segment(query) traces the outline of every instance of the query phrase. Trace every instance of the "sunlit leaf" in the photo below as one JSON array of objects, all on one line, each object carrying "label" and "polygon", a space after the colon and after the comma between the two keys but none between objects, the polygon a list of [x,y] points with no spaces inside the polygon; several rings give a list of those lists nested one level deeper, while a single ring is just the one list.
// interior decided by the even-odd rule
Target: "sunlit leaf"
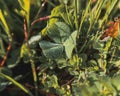
[{"label": "sunlit leaf", "polygon": [[[8,26],[9,26],[9,30],[13,28],[13,19],[11,15],[11,13],[8,6],[9,2],[11,5],[11,0],[6,1],[2,0],[0,0],[0,6],[1,4],[0,9],[1,9],[3,14]],[[16,3],[16,2],[17,1],[13,2]],[[9,22],[8,23],[8,21],[9,21]]]},{"label": "sunlit leaf", "polygon": [[10,30],[4,16],[2,12],[2,10],[0,10],[0,18],[1,24],[2,26],[9,38],[11,38],[10,34]]},{"label": "sunlit leaf", "polygon": [[74,31],[65,42],[64,44],[65,48],[66,55],[69,59],[71,57],[72,53],[73,50],[76,45],[76,43],[77,31]]},{"label": "sunlit leaf", "polygon": [[30,0],[18,0],[19,3],[22,8],[20,12],[22,15],[26,17],[27,23],[29,26],[29,22],[30,10]]}]

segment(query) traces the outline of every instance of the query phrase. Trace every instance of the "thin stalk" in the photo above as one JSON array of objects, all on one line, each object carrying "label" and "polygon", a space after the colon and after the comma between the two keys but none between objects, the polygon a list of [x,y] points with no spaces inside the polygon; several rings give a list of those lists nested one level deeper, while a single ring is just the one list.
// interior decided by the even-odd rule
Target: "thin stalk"
[{"label": "thin stalk", "polygon": [[[75,21],[75,25],[77,32],[78,35],[78,21],[77,16],[78,8],[77,10],[78,6],[77,7],[78,0],[75,0],[74,2],[75,10],[74,8],[75,13],[74,11]],[[77,52],[78,54],[78,50],[76,45],[75,50],[75,51],[78,56]],[[79,62],[78,61],[78,63],[79,63]]]},{"label": "thin stalk", "polygon": [[10,51],[12,46],[12,42],[10,42],[7,48],[7,50],[6,54],[5,54],[3,59],[1,63],[0,62],[0,67],[4,66],[5,63],[8,57],[8,55]]},{"label": "thin stalk", "polygon": [[78,12],[77,7],[78,7],[77,4],[78,0],[75,0],[74,4],[75,8],[75,14],[74,12],[75,16],[75,25],[78,32],[78,25],[77,12]]},{"label": "thin stalk", "polygon": [[32,69],[33,76],[35,88],[35,96],[38,96],[38,91],[37,93],[38,88],[37,79],[37,75],[35,66],[35,62],[34,61],[31,57],[30,61]]},{"label": "thin stalk", "polygon": [[38,11],[34,19],[36,19],[40,16],[39,15],[47,2],[47,0],[44,0],[44,1]]},{"label": "thin stalk", "polygon": [[[44,0],[44,1],[40,7],[37,13],[34,18],[34,19],[33,23],[36,19],[38,19],[39,16],[44,7],[47,2],[47,0]],[[33,26],[32,24],[28,30],[28,36],[30,36]]]},{"label": "thin stalk", "polygon": [[[32,24],[30,28],[27,30],[26,21],[24,18],[24,31],[25,39],[27,46],[29,54],[31,66],[32,71],[33,75],[34,82],[35,90],[35,96],[38,96],[38,92],[37,91],[38,87],[37,80],[37,75],[35,65],[35,63],[32,57],[32,54],[29,43],[28,42],[28,37],[29,37],[34,24]],[[38,21],[37,17],[38,18],[40,13],[44,7],[47,2],[47,0],[44,0],[44,1],[38,11],[35,17],[34,16],[34,21],[31,23],[35,23],[36,21],[37,19]],[[42,18],[43,21],[45,19],[43,18]],[[45,20],[47,18],[46,16]],[[40,19],[40,20],[41,20],[41,19]]]},{"label": "thin stalk", "polygon": [[85,47],[88,41],[86,39],[85,43],[81,46],[79,53],[81,53]]},{"label": "thin stalk", "polygon": [[91,19],[90,20],[90,25],[88,29],[87,34],[89,33],[91,29],[95,22],[95,20],[93,21],[94,18],[92,16],[91,14],[91,18],[90,16]]},{"label": "thin stalk", "polygon": [[35,88],[35,96],[38,96],[38,92],[37,91],[38,87],[37,82],[37,75],[36,71],[35,64],[34,60],[32,58],[32,54],[29,43],[28,42],[28,35],[27,28],[26,23],[27,25],[26,20],[24,17],[24,31],[25,39],[27,46],[29,54],[31,66],[33,75],[34,82]]}]

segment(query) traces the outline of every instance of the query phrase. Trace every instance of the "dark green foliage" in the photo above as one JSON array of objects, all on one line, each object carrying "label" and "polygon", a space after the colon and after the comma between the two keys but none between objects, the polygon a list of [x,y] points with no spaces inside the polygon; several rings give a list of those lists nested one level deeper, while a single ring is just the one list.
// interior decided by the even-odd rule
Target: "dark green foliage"
[{"label": "dark green foliage", "polygon": [[[105,40],[101,39],[101,37],[106,29],[106,22],[107,22],[114,18],[114,16],[119,16],[119,12],[115,11],[120,9],[116,7],[119,3],[119,0],[96,0],[94,3],[94,0],[52,0],[54,1],[48,0],[46,5],[42,9],[41,6],[44,0],[18,0],[14,2],[14,4],[12,0],[1,0],[0,3],[0,38],[0,65],[6,56],[6,58],[4,66],[0,67],[0,92],[2,92],[9,87],[15,89],[17,95],[21,95],[20,90],[22,90],[23,94],[27,94],[30,96],[89,96],[119,96],[120,92],[120,43],[120,33],[115,39],[111,37]],[[28,35],[28,42],[27,39],[24,35],[24,29],[25,25],[23,21],[26,18],[26,23]],[[40,21],[39,17],[49,15],[49,20],[45,21]],[[11,51],[10,49],[9,53],[7,48],[10,43],[12,46]],[[34,20],[38,20],[39,21],[33,24]],[[30,70],[32,71],[25,72],[22,70]],[[38,11],[40,11],[40,15],[36,15]],[[119,34],[120,32],[120,25],[118,29]],[[7,91],[12,96],[10,90]],[[106,10],[104,15],[103,10]],[[18,69],[24,73],[19,72]],[[31,79],[27,81],[28,77]],[[16,90],[15,84],[18,88]],[[31,69],[29,69],[31,63]]]}]

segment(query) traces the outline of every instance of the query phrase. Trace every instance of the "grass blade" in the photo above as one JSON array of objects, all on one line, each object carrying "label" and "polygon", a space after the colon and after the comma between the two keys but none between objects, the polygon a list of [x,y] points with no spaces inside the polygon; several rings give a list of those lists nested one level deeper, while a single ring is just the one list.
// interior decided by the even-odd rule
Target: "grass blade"
[{"label": "grass blade", "polygon": [[33,96],[33,94],[26,88],[21,84],[19,83],[9,76],[3,73],[0,73],[0,75],[8,80],[18,87],[30,96]]}]

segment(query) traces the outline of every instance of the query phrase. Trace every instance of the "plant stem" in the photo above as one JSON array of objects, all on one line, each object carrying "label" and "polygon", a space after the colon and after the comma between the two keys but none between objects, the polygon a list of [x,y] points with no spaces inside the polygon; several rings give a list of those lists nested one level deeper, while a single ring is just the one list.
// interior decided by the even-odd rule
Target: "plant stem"
[{"label": "plant stem", "polygon": [[38,11],[34,19],[37,19],[38,18],[40,13],[44,7],[47,2],[47,0],[44,0],[44,1]]},{"label": "plant stem", "polygon": [[35,88],[35,96],[38,96],[38,92],[37,91],[38,87],[37,82],[37,75],[35,65],[35,63],[32,57],[32,53],[28,42],[28,35],[27,28],[26,23],[27,25],[26,20],[24,17],[24,31],[25,39],[27,46],[29,54],[31,66],[33,75],[34,82]]},{"label": "plant stem", "polygon": [[37,75],[36,71],[35,64],[34,60],[31,58],[30,60],[32,71],[34,80],[35,90],[35,96],[38,96],[38,92],[37,91],[38,87],[37,82]]}]

